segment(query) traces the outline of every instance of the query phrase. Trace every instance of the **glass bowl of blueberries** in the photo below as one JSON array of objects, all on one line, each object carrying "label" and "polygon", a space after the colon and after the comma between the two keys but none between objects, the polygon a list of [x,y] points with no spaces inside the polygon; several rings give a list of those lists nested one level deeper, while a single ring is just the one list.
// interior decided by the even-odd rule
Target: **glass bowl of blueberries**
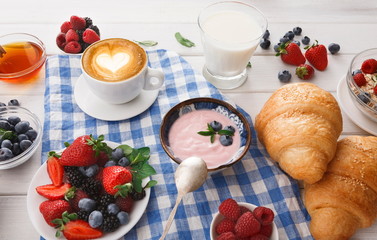
[{"label": "glass bowl of blueberries", "polygon": [[42,134],[42,124],[36,115],[29,110],[18,105],[19,104],[4,106],[3,103],[0,107],[0,169],[7,169],[15,167],[29,160],[36,150],[41,142]]},{"label": "glass bowl of blueberries", "polygon": [[349,92],[354,103],[357,108],[366,116],[372,120],[377,122],[377,47],[372,49],[368,49],[357,54],[352,60],[348,70],[346,79]]}]

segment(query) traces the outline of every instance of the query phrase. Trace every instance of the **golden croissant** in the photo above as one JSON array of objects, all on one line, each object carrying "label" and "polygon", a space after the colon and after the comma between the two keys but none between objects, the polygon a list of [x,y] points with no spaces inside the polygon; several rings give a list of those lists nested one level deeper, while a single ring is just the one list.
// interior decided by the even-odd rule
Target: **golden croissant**
[{"label": "golden croissant", "polygon": [[328,92],[310,83],[296,83],[286,85],[275,91],[265,104],[260,112],[256,117],[255,126],[260,142],[265,145],[266,149],[273,160],[277,161],[283,170],[295,179],[302,180],[308,183],[313,183],[320,180],[326,170],[328,164],[335,155],[337,141],[342,131],[342,118],[339,106],[335,98]]},{"label": "golden croissant", "polygon": [[304,197],[304,202],[311,217],[310,230],[314,238],[318,240],[332,240],[349,239],[355,232],[359,228],[365,228],[371,226],[377,217],[377,137],[370,137],[352,136],[339,141],[336,154],[333,160],[329,163],[327,171],[322,179],[318,182],[314,184],[305,184]]}]

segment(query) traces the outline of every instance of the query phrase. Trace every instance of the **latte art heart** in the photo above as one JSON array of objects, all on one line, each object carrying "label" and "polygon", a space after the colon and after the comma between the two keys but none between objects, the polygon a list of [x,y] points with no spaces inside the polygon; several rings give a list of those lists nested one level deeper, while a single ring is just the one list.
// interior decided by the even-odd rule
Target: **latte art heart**
[{"label": "latte art heart", "polygon": [[113,72],[115,72],[124,66],[129,62],[130,58],[130,57],[127,53],[119,52],[112,56],[106,53],[99,54],[96,59],[96,63],[100,66],[108,69]]}]

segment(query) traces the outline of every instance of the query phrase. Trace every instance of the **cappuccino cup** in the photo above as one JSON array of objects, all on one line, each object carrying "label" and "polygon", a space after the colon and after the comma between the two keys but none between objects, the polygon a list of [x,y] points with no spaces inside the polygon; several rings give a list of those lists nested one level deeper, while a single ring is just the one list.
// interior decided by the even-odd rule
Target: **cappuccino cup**
[{"label": "cappuccino cup", "polygon": [[121,104],[129,102],[138,96],[142,90],[155,90],[161,87],[164,81],[164,75],[162,71],[148,67],[148,59],[145,50],[136,43],[126,39],[120,38],[109,38],[93,43],[83,52],[81,60],[81,67],[84,78],[90,90],[100,99],[111,104]]}]

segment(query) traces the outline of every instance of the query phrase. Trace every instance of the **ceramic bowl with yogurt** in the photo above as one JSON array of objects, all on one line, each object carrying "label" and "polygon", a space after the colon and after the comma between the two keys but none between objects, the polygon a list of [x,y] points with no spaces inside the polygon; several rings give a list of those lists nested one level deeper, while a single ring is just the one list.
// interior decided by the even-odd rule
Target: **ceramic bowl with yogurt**
[{"label": "ceramic bowl with yogurt", "polygon": [[[182,102],[170,109],[166,114],[163,119],[160,130],[160,140],[163,148],[170,158],[178,164],[189,157],[194,156],[202,158],[206,162],[209,173],[213,173],[227,168],[240,161],[247,152],[251,143],[251,132],[249,123],[243,114],[229,103],[224,101],[212,98],[193,98]],[[222,132],[217,130],[215,134],[202,135],[198,132],[209,132],[209,125],[212,121],[216,121],[222,124],[222,130],[229,129],[229,126],[233,127],[234,131],[232,138],[232,144],[225,147],[220,139]]]}]

